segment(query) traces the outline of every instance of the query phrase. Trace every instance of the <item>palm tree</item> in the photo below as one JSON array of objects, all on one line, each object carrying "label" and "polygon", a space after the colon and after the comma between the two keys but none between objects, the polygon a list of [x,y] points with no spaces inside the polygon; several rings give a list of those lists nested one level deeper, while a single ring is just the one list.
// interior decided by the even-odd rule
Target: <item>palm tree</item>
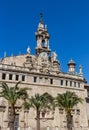
[{"label": "palm tree", "polygon": [[45,96],[46,100],[47,107],[46,108],[53,111],[55,110],[55,106],[54,97],[48,93],[47,92],[41,95]]},{"label": "palm tree", "polygon": [[41,95],[39,94],[35,94],[35,96],[33,96],[30,98],[29,99],[27,102],[26,101],[24,105],[26,109],[27,107],[28,109],[32,107],[33,108],[36,110],[36,114],[37,126],[37,130],[40,130],[40,114],[42,110],[45,115],[46,110],[48,109],[52,109],[53,108],[51,104],[53,101],[53,97],[52,99],[51,95],[49,95],[46,93],[45,93]]},{"label": "palm tree", "polygon": [[15,111],[15,107],[17,100],[21,98],[24,99],[27,97],[27,91],[26,93],[27,88],[19,88],[18,85],[20,82],[16,83],[17,84],[13,87],[9,87],[6,83],[3,82],[1,86],[0,85],[1,88],[0,97],[2,97],[8,101],[10,109],[10,115],[9,119],[10,117],[9,122],[10,130],[14,130],[14,126],[15,116],[16,115]]},{"label": "palm tree", "polygon": [[56,100],[56,105],[60,108],[64,109],[66,113],[67,122],[67,126],[68,130],[71,130],[73,126],[73,117],[71,113],[72,110],[74,106],[75,106],[79,103],[82,103],[83,101],[83,99],[77,96],[74,92],[66,91],[66,93],[60,94],[57,95]]}]

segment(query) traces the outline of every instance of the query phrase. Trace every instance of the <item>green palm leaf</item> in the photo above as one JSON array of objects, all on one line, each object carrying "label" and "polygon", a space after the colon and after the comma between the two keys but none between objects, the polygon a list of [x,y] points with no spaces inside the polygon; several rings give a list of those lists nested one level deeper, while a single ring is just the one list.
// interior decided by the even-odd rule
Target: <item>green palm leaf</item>
[{"label": "green palm leaf", "polygon": [[0,93],[0,97],[2,97],[7,100],[11,108],[10,111],[10,116],[11,114],[9,122],[10,126],[10,128],[14,130],[14,126],[15,114],[15,106],[18,99],[23,98],[21,99],[26,99],[27,96],[28,98],[27,90],[26,92],[27,88],[21,88],[17,86],[21,83],[19,82],[17,83],[16,84],[14,87],[9,87],[6,83],[2,83],[1,87],[0,85],[1,90]]},{"label": "green palm leaf", "polygon": [[73,119],[71,113],[71,112],[74,107],[75,106],[79,103],[82,103],[83,101],[83,99],[77,96],[74,92],[66,91],[66,93],[60,94],[58,94],[55,100],[56,106],[65,110],[67,114],[66,116],[67,118],[67,124],[68,130],[72,130],[71,129],[73,125]]}]

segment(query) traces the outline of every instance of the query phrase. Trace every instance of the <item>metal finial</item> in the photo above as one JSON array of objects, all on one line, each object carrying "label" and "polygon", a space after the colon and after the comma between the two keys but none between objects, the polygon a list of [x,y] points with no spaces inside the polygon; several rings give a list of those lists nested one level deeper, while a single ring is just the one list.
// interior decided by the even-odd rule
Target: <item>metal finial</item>
[{"label": "metal finial", "polygon": [[43,23],[43,13],[40,13],[40,22]]},{"label": "metal finial", "polygon": [[43,17],[43,13],[40,13],[40,17]]}]

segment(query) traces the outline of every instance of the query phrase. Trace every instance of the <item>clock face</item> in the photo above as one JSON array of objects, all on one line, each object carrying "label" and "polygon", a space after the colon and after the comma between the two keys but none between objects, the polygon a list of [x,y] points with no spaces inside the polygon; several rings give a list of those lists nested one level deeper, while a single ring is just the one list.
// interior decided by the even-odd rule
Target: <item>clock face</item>
[{"label": "clock face", "polygon": [[48,56],[46,52],[42,52],[41,54],[40,52],[40,57],[45,58],[49,57]]},{"label": "clock face", "polygon": [[39,55],[38,60],[38,64],[43,65],[41,66],[46,66],[47,68],[48,64],[48,54],[45,52],[41,52]]}]

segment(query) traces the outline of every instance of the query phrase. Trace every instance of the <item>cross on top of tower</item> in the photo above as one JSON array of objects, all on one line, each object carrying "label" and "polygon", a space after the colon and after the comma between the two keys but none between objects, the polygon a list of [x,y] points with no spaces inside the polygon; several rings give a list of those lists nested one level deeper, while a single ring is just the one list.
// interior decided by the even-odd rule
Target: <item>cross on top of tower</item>
[{"label": "cross on top of tower", "polygon": [[40,13],[40,22],[43,23],[43,13]]}]

